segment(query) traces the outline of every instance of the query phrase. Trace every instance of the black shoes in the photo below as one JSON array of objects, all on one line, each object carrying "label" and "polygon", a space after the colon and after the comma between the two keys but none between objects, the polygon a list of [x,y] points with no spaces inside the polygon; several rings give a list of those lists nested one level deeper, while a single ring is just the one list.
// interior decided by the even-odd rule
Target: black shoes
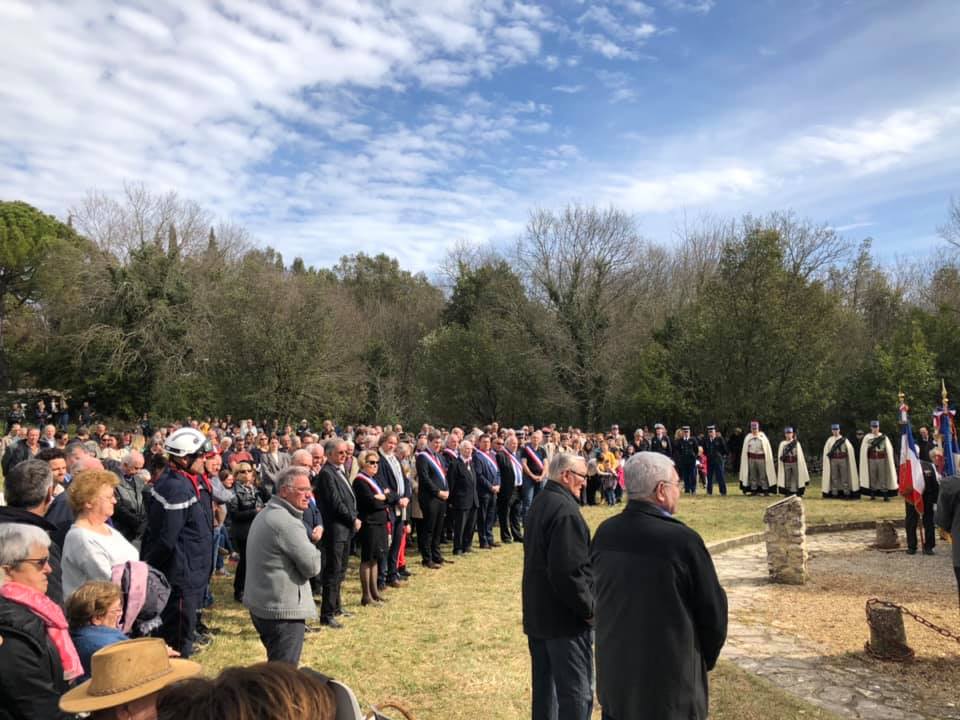
[{"label": "black shoes", "polygon": [[324,619],[321,619],[321,625],[329,627],[332,629],[340,629],[344,626],[335,618],[328,618]]}]

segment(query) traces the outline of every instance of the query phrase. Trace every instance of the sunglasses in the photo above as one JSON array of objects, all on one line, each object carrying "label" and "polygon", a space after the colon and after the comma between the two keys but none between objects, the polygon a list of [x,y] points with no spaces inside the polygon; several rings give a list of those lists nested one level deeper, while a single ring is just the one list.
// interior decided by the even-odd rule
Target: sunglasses
[{"label": "sunglasses", "polygon": [[18,564],[23,563],[27,563],[35,566],[37,570],[43,570],[45,566],[49,565],[49,556],[41,558],[28,558],[21,560]]},{"label": "sunglasses", "polygon": [[365,463],[368,465],[379,465],[379,460],[369,460]]}]

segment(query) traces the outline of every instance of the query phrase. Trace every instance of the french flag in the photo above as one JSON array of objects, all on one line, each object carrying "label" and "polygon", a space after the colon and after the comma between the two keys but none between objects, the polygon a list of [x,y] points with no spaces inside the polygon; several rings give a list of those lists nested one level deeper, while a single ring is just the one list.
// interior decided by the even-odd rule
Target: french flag
[{"label": "french flag", "polygon": [[915,506],[918,513],[922,514],[924,509],[922,495],[925,487],[925,483],[916,445],[909,422],[902,426],[899,474],[899,494],[903,496],[905,500]]}]

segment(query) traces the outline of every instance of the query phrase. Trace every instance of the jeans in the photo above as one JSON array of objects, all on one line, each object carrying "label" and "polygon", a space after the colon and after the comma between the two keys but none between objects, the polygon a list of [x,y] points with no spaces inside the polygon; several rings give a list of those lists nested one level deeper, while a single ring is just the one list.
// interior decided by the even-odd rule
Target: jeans
[{"label": "jeans", "polygon": [[521,521],[525,523],[526,517],[533,500],[540,490],[542,483],[538,483],[526,476],[523,479],[521,491]]},{"label": "jeans", "polygon": [[612,506],[616,504],[616,492],[615,488],[604,488],[604,494],[605,500],[608,506]]},{"label": "jeans", "polygon": [[290,663],[296,666],[299,662],[304,642],[305,630],[305,621],[301,619],[291,620],[279,620],[259,618],[251,613],[251,619],[267,652],[267,659],[271,662],[277,661]]},{"label": "jeans", "polygon": [[592,712],[594,688],[593,679],[593,630],[585,630],[578,636],[547,639],[528,637],[528,644],[531,657],[532,677],[532,720],[589,720]]}]

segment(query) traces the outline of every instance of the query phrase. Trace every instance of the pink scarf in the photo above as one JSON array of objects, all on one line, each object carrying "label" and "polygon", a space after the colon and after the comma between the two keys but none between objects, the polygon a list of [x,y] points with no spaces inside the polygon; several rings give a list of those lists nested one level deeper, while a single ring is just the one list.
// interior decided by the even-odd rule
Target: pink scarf
[{"label": "pink scarf", "polygon": [[82,675],[84,671],[78,654],[69,634],[67,622],[63,610],[45,595],[33,589],[19,583],[8,581],[0,589],[0,596],[25,607],[42,619],[46,627],[48,638],[58,651],[64,670],[65,680],[71,680]]}]

